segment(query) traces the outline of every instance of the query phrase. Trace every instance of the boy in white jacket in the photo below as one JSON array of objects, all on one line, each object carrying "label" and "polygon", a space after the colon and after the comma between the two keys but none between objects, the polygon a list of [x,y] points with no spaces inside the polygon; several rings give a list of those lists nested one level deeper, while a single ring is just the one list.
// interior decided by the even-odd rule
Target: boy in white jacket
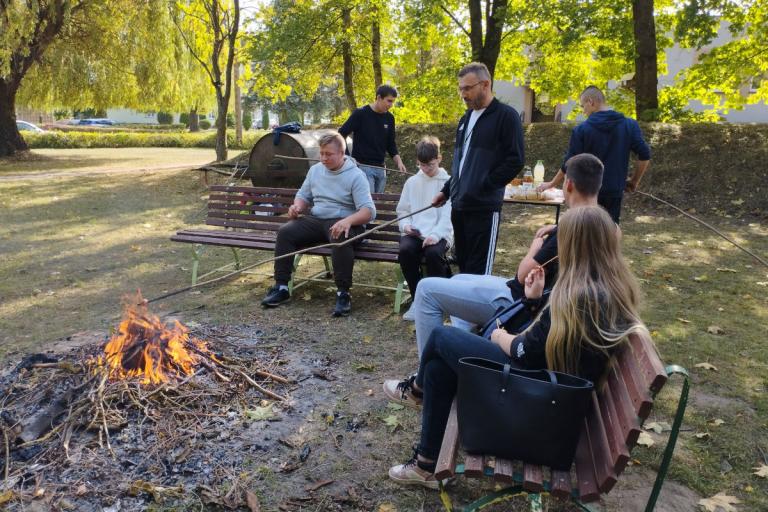
[{"label": "boy in white jacket", "polygon": [[[427,277],[450,277],[450,271],[446,259],[446,252],[453,242],[453,232],[450,201],[442,207],[432,208],[400,221],[399,228],[402,234],[399,250],[399,262],[412,297],[415,296],[417,284],[421,278],[421,265],[422,257],[426,261]],[[440,142],[436,137],[427,136],[416,144],[416,155],[420,171],[405,182],[397,208],[397,216],[401,217],[430,204],[433,198],[442,188],[449,176],[441,166]],[[412,321],[408,311],[403,318]]]}]

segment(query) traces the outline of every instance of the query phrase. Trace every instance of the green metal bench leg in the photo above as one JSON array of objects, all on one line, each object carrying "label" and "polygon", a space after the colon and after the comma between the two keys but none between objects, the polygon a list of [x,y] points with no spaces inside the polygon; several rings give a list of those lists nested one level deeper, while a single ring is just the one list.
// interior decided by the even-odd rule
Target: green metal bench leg
[{"label": "green metal bench leg", "polygon": [[239,270],[241,267],[241,262],[239,254],[238,248],[232,247],[230,247],[231,251],[232,251],[235,262],[235,269]]},{"label": "green metal bench leg", "polygon": [[322,257],[326,272],[326,278],[331,278],[332,276],[332,267],[327,256],[322,256]]},{"label": "green metal bench leg", "polygon": [[528,494],[528,498],[530,505],[531,512],[543,512],[541,497],[540,493],[532,493]]},{"label": "green metal bench leg", "polygon": [[398,264],[396,268],[396,276],[397,284],[395,296],[394,309],[394,314],[399,314],[401,308],[402,302],[402,298],[405,285],[405,279],[399,264]]},{"label": "green metal bench leg", "polygon": [[670,434],[662,459],[653,488],[644,512],[651,512],[653,511],[668,471],[681,426],[688,399],[689,389],[689,375],[686,369],[677,365],[671,365],[666,367],[666,372],[669,377],[676,374],[683,376],[683,384],[678,403],[677,409]]},{"label": "green metal bench leg", "polygon": [[199,244],[195,244],[193,247],[193,260],[192,269],[191,284],[194,285],[197,283],[198,271],[199,267],[200,257],[203,251],[203,245]]},{"label": "green metal bench leg", "polygon": [[302,254],[297,254],[299,255],[294,256],[293,266],[290,280],[288,284],[289,292],[293,296],[294,281],[294,277],[297,271],[300,261],[302,257]]}]

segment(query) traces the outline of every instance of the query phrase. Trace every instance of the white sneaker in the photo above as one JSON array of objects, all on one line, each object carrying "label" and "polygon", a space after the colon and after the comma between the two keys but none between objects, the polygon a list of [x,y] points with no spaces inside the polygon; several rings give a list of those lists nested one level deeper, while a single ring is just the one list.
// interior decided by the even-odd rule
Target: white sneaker
[{"label": "white sneaker", "polygon": [[399,484],[404,485],[413,485],[422,486],[434,490],[438,490],[440,483],[435,477],[435,475],[418,467],[415,458],[403,464],[394,466],[389,469],[388,475],[390,479]]},{"label": "white sneaker", "polygon": [[411,307],[403,314],[402,319],[405,321],[415,321],[415,314],[413,311],[413,307]]}]

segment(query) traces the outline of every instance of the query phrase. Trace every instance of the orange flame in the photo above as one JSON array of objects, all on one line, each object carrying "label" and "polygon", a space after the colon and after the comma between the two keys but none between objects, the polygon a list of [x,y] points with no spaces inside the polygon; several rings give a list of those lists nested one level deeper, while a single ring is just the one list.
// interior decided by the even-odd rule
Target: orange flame
[{"label": "orange flame", "polygon": [[150,312],[139,293],[128,301],[125,307],[125,314],[117,333],[111,337],[104,350],[104,354],[111,378],[124,378],[141,377],[143,384],[155,384],[168,381],[173,377],[179,377],[192,374],[203,357],[218,361],[203,341],[189,336],[189,329],[176,320],[170,325],[164,324],[157,316]]}]

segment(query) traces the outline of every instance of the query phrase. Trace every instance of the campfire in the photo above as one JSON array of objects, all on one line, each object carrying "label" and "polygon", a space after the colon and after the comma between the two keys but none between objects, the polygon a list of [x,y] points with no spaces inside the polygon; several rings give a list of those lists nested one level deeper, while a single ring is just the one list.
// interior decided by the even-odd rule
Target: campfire
[{"label": "campfire", "polygon": [[[74,509],[94,509],[127,496],[148,495],[159,502],[170,493],[178,499],[194,488],[202,500],[237,505],[245,498],[243,488],[234,486],[225,498],[213,496],[216,486],[228,481],[229,474],[220,467],[220,461],[243,463],[251,437],[244,428],[258,409],[288,410],[291,406],[284,393],[294,382],[278,374],[280,362],[279,350],[260,349],[258,329],[247,330],[245,335],[228,335],[206,326],[198,338],[178,320],[165,322],[149,310],[140,297],[131,297],[114,335],[96,335],[64,354],[43,353],[27,355],[16,367],[0,368],[0,508],[23,510],[26,502],[40,498],[44,492],[47,500],[57,500],[64,496],[79,503]],[[216,467],[215,474],[203,470]],[[103,485],[82,484],[101,481]]]},{"label": "campfire", "polygon": [[156,384],[167,382],[172,378],[192,375],[197,367],[201,365],[204,358],[217,363],[221,362],[208,349],[206,342],[189,336],[189,330],[176,319],[170,326],[163,323],[159,317],[150,312],[139,293],[127,303],[124,317],[119,326],[117,333],[111,337],[104,350],[104,355],[98,358],[97,364],[101,364],[105,361],[108,366],[110,378],[117,379],[140,377],[142,384]]}]

